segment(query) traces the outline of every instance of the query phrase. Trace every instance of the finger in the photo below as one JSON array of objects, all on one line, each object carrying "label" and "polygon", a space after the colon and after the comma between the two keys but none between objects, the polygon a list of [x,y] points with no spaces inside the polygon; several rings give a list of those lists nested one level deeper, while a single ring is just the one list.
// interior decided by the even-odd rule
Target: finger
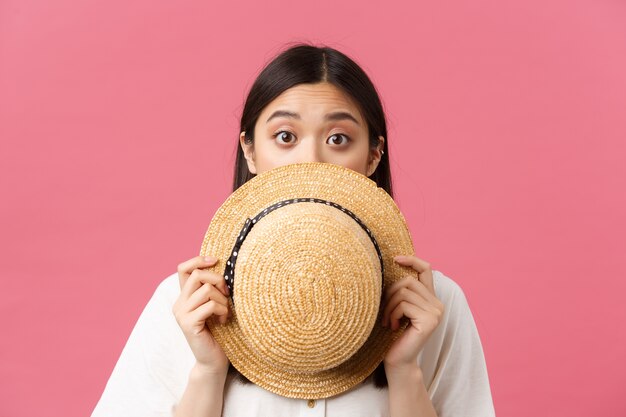
[{"label": "finger", "polygon": [[181,289],[183,288],[185,283],[194,269],[205,268],[216,264],[218,260],[216,257],[211,256],[205,257],[201,256],[197,256],[186,261],[181,263],[177,266],[177,270],[179,278],[179,285]]},{"label": "finger", "polygon": [[203,304],[193,311],[188,314],[188,320],[193,323],[197,323],[199,322],[208,320],[210,316],[227,317],[227,307],[220,304],[213,300],[212,300],[204,304]]},{"label": "finger", "polygon": [[416,281],[419,282],[417,277],[410,276],[406,276],[400,280],[395,282],[387,288],[385,290],[383,301],[384,303],[388,303],[393,294],[401,288],[409,287],[410,282]]},{"label": "finger", "polygon": [[429,301],[423,297],[423,296],[409,288],[404,287],[395,292],[384,309],[382,320],[383,325],[386,326],[389,324],[389,318],[391,313],[401,302],[405,301],[411,304],[416,305],[426,311],[431,311],[435,312],[435,307],[430,305]]},{"label": "finger", "polygon": [[226,297],[215,287],[211,284],[205,283],[199,288],[184,302],[183,307],[183,311],[189,312],[194,310],[203,304],[211,300],[214,300],[220,304],[228,306],[228,302]]},{"label": "finger", "polygon": [[410,319],[414,319],[418,318],[422,314],[429,314],[427,312],[417,306],[410,303],[406,301],[401,301],[391,313],[390,316],[391,330],[398,330],[400,324],[400,320],[404,315]]},{"label": "finger", "polygon": [[410,276],[409,279],[399,281],[393,285],[389,287],[387,295],[387,299],[391,298],[395,292],[401,288],[407,288],[412,291],[416,292],[426,299],[430,303],[437,305],[441,303],[441,302],[436,296],[425,284],[418,280]]},{"label": "finger", "polygon": [[229,293],[224,277],[211,271],[196,269],[191,274],[181,291],[181,296],[185,299],[190,298],[193,293],[205,283],[211,284],[219,289],[227,297]]},{"label": "finger", "polygon": [[386,290],[385,297],[383,302],[386,308],[395,303],[390,300],[397,292],[403,289],[407,289],[418,294],[425,299],[426,303],[421,306],[425,308],[433,313],[438,315],[442,314],[445,309],[445,307],[441,300],[434,294],[421,282],[413,277],[407,277],[395,283]]},{"label": "finger", "polygon": [[428,288],[435,294],[433,279],[432,269],[431,264],[413,255],[409,255],[405,256],[401,255],[393,258],[398,264],[409,266],[418,272],[419,280]]}]

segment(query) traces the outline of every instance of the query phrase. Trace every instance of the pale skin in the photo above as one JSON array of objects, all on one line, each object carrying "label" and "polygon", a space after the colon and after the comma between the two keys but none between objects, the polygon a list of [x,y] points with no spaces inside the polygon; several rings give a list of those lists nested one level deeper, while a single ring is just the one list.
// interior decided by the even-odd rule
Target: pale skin
[{"label": "pale skin", "polygon": [[[381,158],[385,138],[380,135],[378,147],[369,146],[367,126],[355,102],[340,90],[328,83],[298,85],[284,92],[265,107],[255,125],[254,144],[244,144],[245,132],[241,132],[240,141],[250,173],[259,174],[273,168],[291,163],[312,161],[325,162],[344,166],[367,176],[375,171]],[[384,358],[385,370],[388,381],[390,413],[392,417],[417,416],[437,416],[424,384],[417,358],[425,343],[439,324],[444,312],[444,306],[435,294],[432,269],[429,263],[413,255],[398,254],[394,259],[397,263],[413,268],[417,273],[418,279],[408,276],[391,285],[384,294],[382,325],[398,330],[401,317],[407,317],[410,323],[400,338],[396,340]],[[213,315],[224,324],[231,316],[227,299],[229,294],[223,276],[205,270],[217,262],[217,258],[197,256],[177,265],[181,292],[172,310],[196,359],[184,393],[174,416],[198,417],[221,416],[223,402],[223,393],[229,362],[222,349],[211,336],[206,320]],[[290,115],[276,112],[287,111]]]}]

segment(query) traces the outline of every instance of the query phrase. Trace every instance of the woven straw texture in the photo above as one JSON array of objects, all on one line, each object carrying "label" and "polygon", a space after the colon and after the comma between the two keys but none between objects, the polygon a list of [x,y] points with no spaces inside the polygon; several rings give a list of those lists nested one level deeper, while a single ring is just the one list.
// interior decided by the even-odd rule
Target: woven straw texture
[{"label": "woven straw texture", "polygon": [[233,299],[228,299],[234,316],[223,326],[210,318],[206,324],[235,368],[260,387],[286,397],[307,399],[325,398],[345,392],[364,380],[378,365],[391,345],[404,331],[407,321],[395,332],[381,326],[380,300],[385,288],[407,275],[416,276],[416,271],[393,262],[393,256],[414,254],[410,234],[403,216],[389,195],[364,175],[338,165],[322,163],[298,163],[275,168],[256,176],[231,194],[214,215],[203,241],[200,254],[216,256],[220,261],[208,270],[224,275],[225,266],[244,223],[274,203],[293,198],[318,198],[334,202],[353,212],[371,230],[381,250],[384,266],[382,285],[380,263],[371,240],[355,220],[339,210],[319,203],[299,202],[279,208],[263,217],[250,231],[237,254]]}]

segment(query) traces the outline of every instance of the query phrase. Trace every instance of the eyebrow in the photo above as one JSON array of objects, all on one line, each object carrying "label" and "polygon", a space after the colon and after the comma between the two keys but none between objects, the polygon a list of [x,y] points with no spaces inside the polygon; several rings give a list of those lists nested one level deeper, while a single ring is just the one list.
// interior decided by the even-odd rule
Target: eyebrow
[{"label": "eyebrow", "polygon": [[[329,121],[333,121],[348,120],[353,121],[355,124],[360,125],[356,118],[351,114],[347,112],[343,111],[338,111],[329,113],[325,116],[325,120]],[[270,115],[266,122],[267,124],[272,118],[285,117],[300,120],[301,116],[297,113],[292,112],[284,110],[277,110]]]}]

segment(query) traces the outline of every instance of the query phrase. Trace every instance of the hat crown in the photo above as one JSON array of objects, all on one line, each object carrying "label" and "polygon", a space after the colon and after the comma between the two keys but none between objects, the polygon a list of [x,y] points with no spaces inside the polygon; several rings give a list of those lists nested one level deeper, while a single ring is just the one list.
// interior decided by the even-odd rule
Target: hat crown
[{"label": "hat crown", "polygon": [[334,207],[314,202],[297,202],[271,212],[257,222],[241,245],[235,270],[234,310],[247,344],[266,364],[291,372],[308,373],[333,368],[349,359],[366,341],[374,325],[378,313],[382,288],[382,278],[379,258],[371,239],[353,218]]}]

